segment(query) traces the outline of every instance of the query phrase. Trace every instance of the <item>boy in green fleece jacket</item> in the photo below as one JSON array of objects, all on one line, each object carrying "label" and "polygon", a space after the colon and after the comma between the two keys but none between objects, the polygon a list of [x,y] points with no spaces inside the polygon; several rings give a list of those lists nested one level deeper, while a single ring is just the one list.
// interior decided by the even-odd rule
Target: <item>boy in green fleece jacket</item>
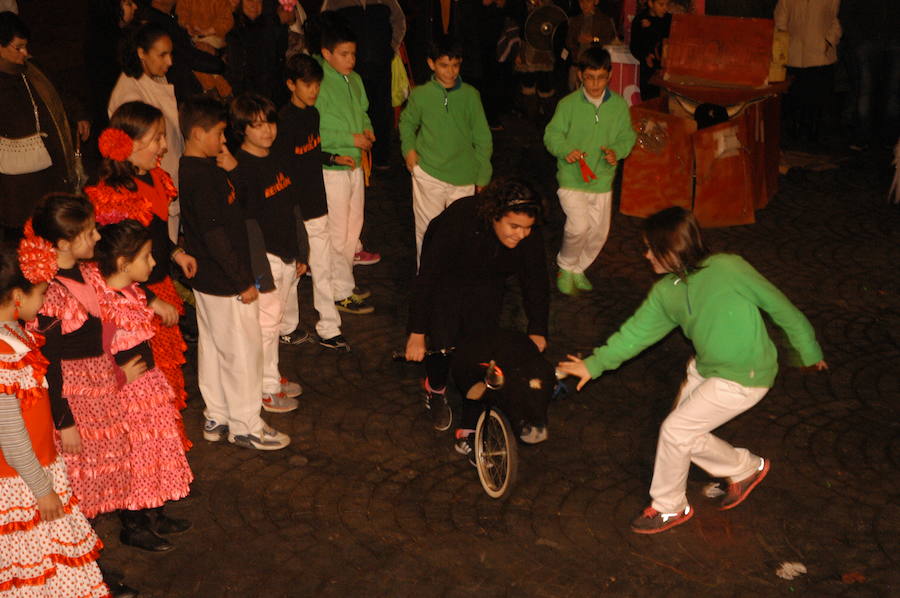
[{"label": "boy in green fleece jacket", "polygon": [[709,254],[702,241],[698,225],[691,212],[674,206],[649,217],[644,226],[645,256],[657,274],[664,274],[638,309],[607,342],[584,361],[570,355],[558,367],[562,372],[579,377],[578,390],[588,381],[632,358],[670,333],[677,325],[693,343],[697,354],[688,364],[687,375],[671,413],[661,425],[651,487],[651,504],[630,524],[634,533],[655,534],[685,522],[694,515],[685,494],[688,470],[692,462],[714,477],[727,478],[730,483],[718,509],[725,510],[738,506],[769,472],[770,460],[753,455],[747,449],[734,447],[710,432],[757,404],[771,388],[778,368],[776,349],[768,335],[760,311],[765,311],[785,332],[798,353],[802,364],[820,370],[828,369],[810,322],[782,293],[741,257],[731,254]]},{"label": "boy in green fleece jacket", "polygon": [[623,98],[608,88],[611,71],[611,58],[607,51],[599,47],[590,47],[580,55],[577,67],[582,86],[562,99],[545,131],[544,142],[549,152],[557,158],[558,194],[561,206],[567,217],[564,230],[564,239],[556,260],[559,267],[557,285],[561,293],[569,295],[592,290],[592,285],[584,273],[600,253],[607,239],[611,220],[612,184],[618,160],[627,157],[637,137],[632,128],[628,107]]},{"label": "boy in green fleece jacket", "polygon": [[427,60],[428,65],[434,73],[431,81],[414,89],[400,118],[399,125],[402,152],[411,175],[417,255],[418,262],[424,235],[430,221],[457,199],[473,195],[490,181],[492,173],[491,159],[492,139],[478,91],[458,78],[463,52],[459,45],[445,38],[431,46]]},{"label": "boy in green fleece jacket", "polygon": [[367,112],[368,101],[361,77],[354,70],[356,55],[356,42],[354,34],[340,22],[330,21],[322,27],[322,44],[320,60],[324,73],[316,105],[320,116],[321,150],[331,155],[348,156],[354,161],[354,167],[333,163],[322,166],[328,210],[328,226],[332,241],[332,291],[337,310],[358,315],[372,313],[375,309],[364,300],[371,294],[356,288],[353,272],[354,256],[357,252],[364,216],[364,195],[365,191],[362,152],[371,150],[375,138]]}]

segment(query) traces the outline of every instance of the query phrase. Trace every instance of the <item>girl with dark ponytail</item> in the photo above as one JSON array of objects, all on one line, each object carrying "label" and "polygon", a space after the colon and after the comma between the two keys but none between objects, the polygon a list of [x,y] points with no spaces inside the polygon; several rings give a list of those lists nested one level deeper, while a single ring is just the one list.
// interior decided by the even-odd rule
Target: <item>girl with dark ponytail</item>
[{"label": "girl with dark ponytail", "polygon": [[[157,165],[159,158],[165,154],[168,146],[163,115],[157,108],[142,102],[126,102],[111,115],[110,127],[101,134],[99,144],[103,158],[99,171],[99,183],[85,188],[85,193],[94,205],[98,223],[105,225],[131,219],[145,226],[151,240],[155,266],[142,286],[148,295],[147,300],[155,315],[153,319],[154,335],[150,342],[155,362],[166,377],[174,392],[174,405],[180,409],[184,408],[187,395],[181,366],[185,361],[184,354],[186,347],[178,327],[179,315],[183,313],[183,303],[174,286],[169,272],[174,262],[189,279],[196,273],[196,260],[171,242],[168,231],[169,207],[177,193],[173,183],[165,171]],[[191,444],[181,430],[185,449]]]}]

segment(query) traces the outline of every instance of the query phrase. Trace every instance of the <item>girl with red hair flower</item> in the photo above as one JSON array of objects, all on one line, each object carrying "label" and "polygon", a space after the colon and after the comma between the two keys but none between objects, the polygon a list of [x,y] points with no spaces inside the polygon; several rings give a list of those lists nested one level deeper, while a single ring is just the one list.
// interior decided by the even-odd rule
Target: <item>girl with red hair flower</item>
[{"label": "girl with red hair flower", "polygon": [[71,597],[97,597],[110,595],[96,562],[102,544],[78,506],[78,501],[69,485],[64,460],[57,452],[46,377],[49,363],[42,353],[43,337],[24,328],[23,321],[33,320],[42,306],[49,282],[56,274],[57,264],[54,249],[46,240],[33,238],[33,233],[20,244],[19,253],[7,246],[0,253],[0,450],[0,564],[0,595],[19,594],[27,588],[28,595]]},{"label": "girl with red hair flower", "polygon": [[[170,265],[173,261],[189,279],[196,273],[197,261],[172,243],[168,235],[169,205],[178,193],[166,171],[156,165],[167,150],[164,117],[157,108],[141,102],[126,102],[112,114],[109,127],[100,135],[99,143],[102,160],[98,184],[85,188],[85,193],[94,205],[97,222],[102,225],[117,223],[125,219],[137,220],[150,231],[156,264],[148,280],[142,287],[147,294],[148,303],[155,313],[153,323],[155,335],[150,341],[155,362],[175,391],[175,404],[178,409],[184,409],[187,395],[181,366],[185,361],[184,354],[186,347],[177,324],[183,305],[170,276]],[[191,444],[182,429],[182,439],[186,450]]]}]

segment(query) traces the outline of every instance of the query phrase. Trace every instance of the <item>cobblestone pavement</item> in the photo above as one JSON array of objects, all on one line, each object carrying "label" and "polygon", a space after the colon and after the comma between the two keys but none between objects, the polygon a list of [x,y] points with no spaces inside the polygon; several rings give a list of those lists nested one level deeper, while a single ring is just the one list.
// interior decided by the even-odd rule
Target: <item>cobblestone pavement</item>
[{"label": "cobblestone pavement", "polygon": [[[831,370],[813,375],[789,366],[790,354],[782,349],[782,370],[774,388],[758,406],[720,429],[722,437],[772,459],[772,473],[744,505],[723,514],[701,492],[709,481],[701,471],[691,471],[687,493],[697,513],[692,522],[656,537],[631,534],[627,522],[645,505],[658,427],[673,399],[691,349],[678,333],[565,401],[551,406],[550,440],[540,446],[520,448],[520,480],[507,501],[493,501],[481,491],[475,471],[451,449],[450,437],[433,433],[422,409],[418,368],[390,361],[390,351],[403,345],[407,290],[414,265],[409,183],[397,154],[391,172],[376,174],[367,199],[365,242],[384,256],[379,265],[357,268],[358,282],[373,288],[374,316],[345,316],[344,330],[354,352],[340,355],[310,344],[282,351],[283,370],[306,387],[298,412],[266,418],[294,439],[289,449],[268,454],[203,441],[200,432],[202,402],[194,384],[185,419],[195,446],[188,456],[197,478],[192,498],[170,507],[171,514],[190,518],[195,525],[169,554],[153,555],[119,545],[115,519],[101,516],[97,527],[108,546],[103,556],[148,597],[417,596],[499,596],[578,597],[606,594],[615,596],[726,597],[795,595],[864,597],[900,595],[900,438],[898,420],[900,353],[900,210],[886,203],[887,155],[848,158],[837,171],[793,171],[781,179],[782,189],[754,225],[706,231],[713,248],[741,253],[795,302],[815,325]],[[609,243],[589,273],[597,291],[572,300],[553,292],[549,357],[587,350],[607,337],[640,302],[654,278],[641,255],[639,220],[615,213]],[[496,134],[496,172],[525,175],[554,201],[553,165],[533,124],[510,119],[507,131]],[[559,246],[562,218],[557,206],[548,219],[548,260]],[[774,575],[781,561],[801,561],[809,572],[789,582]],[[522,321],[514,288],[504,318],[513,327]],[[312,329],[308,278],[303,287],[304,322]]]}]

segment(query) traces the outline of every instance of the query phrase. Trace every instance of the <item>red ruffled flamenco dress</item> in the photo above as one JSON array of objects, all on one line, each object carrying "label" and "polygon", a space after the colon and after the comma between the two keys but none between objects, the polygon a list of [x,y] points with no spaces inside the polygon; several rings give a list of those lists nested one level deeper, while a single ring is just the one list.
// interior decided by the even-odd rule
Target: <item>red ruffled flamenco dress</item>
[{"label": "red ruffled flamenco dress", "polygon": [[[161,168],[156,167],[148,173],[153,185],[137,177],[133,179],[136,185],[135,192],[121,187],[111,187],[102,182],[85,188],[85,193],[94,205],[98,224],[102,225],[120,222],[125,219],[132,219],[158,231],[167,231],[168,209],[177,192],[170,176]],[[187,348],[178,326],[164,326],[160,317],[154,314],[153,321],[154,336],[150,342],[156,366],[162,371],[174,392],[174,404],[179,411],[185,409],[187,396],[184,378],[181,367],[186,361],[184,355]],[[153,254],[157,263],[146,287],[162,300],[174,306],[180,314],[184,314],[183,303],[168,273],[171,251],[175,246],[168,240],[167,233],[154,235],[153,239],[162,239],[166,247],[158,247],[159,242],[154,243]],[[191,445],[181,423],[180,434],[186,451]]]}]

